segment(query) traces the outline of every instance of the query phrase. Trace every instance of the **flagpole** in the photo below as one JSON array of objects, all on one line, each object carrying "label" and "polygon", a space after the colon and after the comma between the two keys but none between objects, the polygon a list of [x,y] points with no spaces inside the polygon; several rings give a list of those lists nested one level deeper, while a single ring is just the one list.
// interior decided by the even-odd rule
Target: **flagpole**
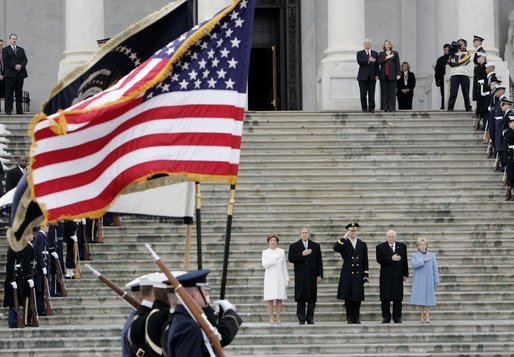
[{"label": "flagpole", "polygon": [[201,219],[201,191],[200,182],[195,182],[195,197],[196,219],[196,224],[197,246],[197,260],[198,270],[202,269],[202,242]]},{"label": "flagpole", "polygon": [[185,249],[184,258],[184,263],[183,270],[187,272],[188,270],[189,272],[189,264],[190,250],[191,240],[192,228],[192,224],[187,224],[186,237]]},{"label": "flagpole", "polygon": [[230,186],[229,201],[227,211],[227,220],[225,238],[224,252],[223,265],[222,278],[220,292],[220,298],[221,300],[225,299],[226,281],[227,279],[228,263],[230,247],[232,221],[233,211],[235,200],[235,184]]}]

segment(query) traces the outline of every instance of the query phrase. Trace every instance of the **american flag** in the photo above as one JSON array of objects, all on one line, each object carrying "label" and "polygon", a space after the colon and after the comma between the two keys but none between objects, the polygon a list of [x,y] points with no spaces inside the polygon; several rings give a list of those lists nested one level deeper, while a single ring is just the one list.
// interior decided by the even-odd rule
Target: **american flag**
[{"label": "american flag", "polygon": [[130,184],[143,181],[153,175],[163,173],[189,180],[235,184],[237,177],[244,112],[255,0],[236,0],[232,5],[168,44],[112,87],[65,110],[46,117],[42,114],[35,116],[29,131],[32,138],[30,183],[32,196],[39,204],[48,222],[81,217],[100,217],[121,192]]}]

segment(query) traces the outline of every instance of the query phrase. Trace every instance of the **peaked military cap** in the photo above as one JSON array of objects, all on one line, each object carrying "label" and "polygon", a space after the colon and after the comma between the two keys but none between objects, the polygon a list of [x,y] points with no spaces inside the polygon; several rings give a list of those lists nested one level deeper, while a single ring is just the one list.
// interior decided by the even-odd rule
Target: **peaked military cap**
[{"label": "peaked military cap", "polygon": [[353,222],[348,224],[344,227],[348,230],[356,230],[360,227],[358,222]]},{"label": "peaked military cap", "polygon": [[510,115],[508,116],[509,120],[509,124],[511,122],[514,122],[514,115]]},{"label": "peaked military cap", "polygon": [[503,98],[501,102],[501,105],[506,104],[512,105],[513,103],[513,101],[506,99],[508,98]]},{"label": "peaked military cap", "polygon": [[496,85],[495,89],[498,90],[506,90],[506,86],[504,85],[503,85],[499,84],[501,85]]},{"label": "peaked military cap", "polygon": [[493,62],[489,62],[484,66],[489,67],[491,67],[497,65]]},{"label": "peaked military cap", "polygon": [[474,35],[473,40],[474,41],[478,41],[476,40],[483,42],[484,40],[485,39],[477,35]]},{"label": "peaked military cap", "polygon": [[[210,270],[206,269],[196,270],[185,273],[184,271],[182,275],[174,275],[180,284],[184,287],[206,286],[207,282],[207,276],[210,272]],[[169,281],[166,281],[166,284],[171,285]]]}]

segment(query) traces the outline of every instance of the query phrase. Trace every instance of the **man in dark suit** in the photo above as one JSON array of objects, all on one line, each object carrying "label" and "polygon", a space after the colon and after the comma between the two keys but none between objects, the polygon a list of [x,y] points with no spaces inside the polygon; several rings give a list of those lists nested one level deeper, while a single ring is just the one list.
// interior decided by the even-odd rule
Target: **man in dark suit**
[{"label": "man in dark suit", "polygon": [[347,233],[335,243],[333,250],[341,254],[343,261],[338,287],[337,298],[344,301],[348,324],[360,324],[360,310],[361,302],[365,300],[364,291],[364,283],[368,282],[369,274],[368,249],[366,243],[357,238],[357,232],[359,228],[359,224],[355,222],[346,225]]},{"label": "man in dark suit", "polygon": [[25,170],[27,166],[28,158],[25,156],[21,156],[18,161],[18,165],[13,168],[7,171],[6,178],[6,192],[8,192],[12,189],[15,188],[25,172]]},{"label": "man in dark suit", "polygon": [[370,39],[366,39],[364,42],[364,49],[356,53],[357,61],[359,65],[359,69],[357,79],[359,83],[362,112],[369,112],[373,113],[375,109],[375,87],[378,74],[378,63],[377,65],[378,53],[375,51],[371,50],[372,43]]},{"label": "man in dark suit", "polygon": [[18,46],[17,45],[17,35],[12,33],[9,37],[10,44],[2,49],[2,53],[4,68],[5,96],[5,111],[9,116],[12,112],[14,99],[14,94],[16,97],[16,114],[23,114],[22,101],[22,95],[24,78],[28,77],[26,66],[28,61],[24,49]]},{"label": "man in dark suit", "polygon": [[376,259],[380,266],[380,295],[382,315],[383,318],[382,323],[389,323],[391,319],[391,313],[390,309],[391,301],[393,302],[393,311],[392,315],[394,323],[401,323],[403,292],[403,282],[409,277],[406,245],[396,241],[396,232],[393,230],[388,230],[386,234],[387,241],[376,245]]},{"label": "man in dark suit", "polygon": [[444,111],[445,105],[445,99],[444,88],[445,86],[444,79],[446,72],[446,66],[448,63],[449,56],[450,44],[444,44],[443,49],[443,55],[437,59],[434,77],[436,86],[440,88],[441,98],[441,105],[440,109]]},{"label": "man in dark suit", "polygon": [[[308,227],[302,227],[300,233],[300,240],[290,245],[288,255],[288,261],[294,264],[295,282],[295,300],[297,303],[297,316],[300,324],[314,324],[314,311],[317,298],[317,286],[323,277],[323,265],[321,251],[319,244],[309,239],[310,233]],[[307,313],[305,309],[307,303]]]}]

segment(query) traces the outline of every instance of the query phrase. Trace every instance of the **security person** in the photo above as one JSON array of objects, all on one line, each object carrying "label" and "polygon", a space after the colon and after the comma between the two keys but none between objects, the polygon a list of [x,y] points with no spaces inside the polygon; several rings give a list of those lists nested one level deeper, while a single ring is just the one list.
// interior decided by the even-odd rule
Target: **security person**
[{"label": "security person", "polygon": [[341,254],[343,261],[337,294],[337,298],[344,301],[348,324],[360,324],[360,310],[361,302],[365,299],[364,292],[364,283],[368,282],[369,274],[368,249],[366,243],[357,238],[359,226],[359,224],[355,222],[346,225],[347,233],[334,244],[333,250]]}]

